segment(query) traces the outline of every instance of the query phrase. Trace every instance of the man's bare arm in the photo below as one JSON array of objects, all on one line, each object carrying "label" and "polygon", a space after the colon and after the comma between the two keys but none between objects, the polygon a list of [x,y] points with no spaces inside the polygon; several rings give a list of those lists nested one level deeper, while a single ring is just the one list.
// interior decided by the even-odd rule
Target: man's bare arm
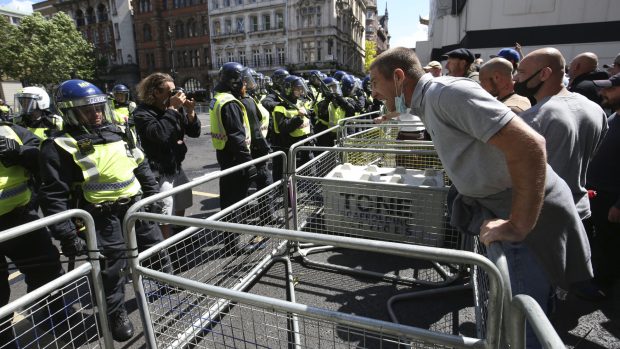
[{"label": "man's bare arm", "polygon": [[488,143],[499,148],[504,154],[512,182],[512,205],[509,220],[496,219],[484,222],[481,228],[481,240],[486,244],[495,241],[522,241],[535,226],[543,203],[546,172],[546,154],[544,138],[531,128],[519,117],[515,117],[491,138]]}]

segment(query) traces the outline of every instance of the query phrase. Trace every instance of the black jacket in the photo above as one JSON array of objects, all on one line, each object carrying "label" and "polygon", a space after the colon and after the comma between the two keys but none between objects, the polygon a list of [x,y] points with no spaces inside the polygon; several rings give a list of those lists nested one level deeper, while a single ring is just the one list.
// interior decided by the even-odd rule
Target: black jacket
[{"label": "black jacket", "polygon": [[266,155],[270,152],[271,149],[269,144],[262,134],[261,129],[261,116],[255,100],[250,96],[239,99],[245,107],[251,131],[251,149],[252,157],[255,158]]},{"label": "black jacket", "polygon": [[573,80],[568,87],[569,91],[581,94],[589,99],[594,102],[600,105],[602,100],[599,94],[599,89],[594,85],[593,80],[605,80],[609,79],[609,75],[606,71],[596,70],[594,71],[580,75]]},{"label": "black jacket", "polygon": [[161,110],[147,105],[140,104],[133,113],[136,128],[141,144],[148,159],[152,170],[164,174],[174,174],[179,170],[187,152],[187,147],[184,141],[185,135],[194,138],[200,137],[201,124],[197,116],[193,123],[189,123],[187,116],[184,114],[172,109]]},{"label": "black jacket", "polygon": [[[63,212],[69,209],[82,207],[78,202],[84,200],[80,192],[76,190],[75,185],[84,181],[82,171],[70,154],[55,143],[52,137],[43,141],[40,151],[39,164],[41,171],[41,185],[39,195],[39,202],[45,216]],[[69,129],[65,131],[77,140],[88,138],[95,144],[99,144],[117,141],[124,138],[124,134],[116,125],[92,134],[88,134],[78,129]],[[159,193],[159,185],[145,160],[133,171],[142,188],[143,198]],[[66,221],[50,226],[54,238],[61,240],[74,236],[75,228],[72,221]]]}]

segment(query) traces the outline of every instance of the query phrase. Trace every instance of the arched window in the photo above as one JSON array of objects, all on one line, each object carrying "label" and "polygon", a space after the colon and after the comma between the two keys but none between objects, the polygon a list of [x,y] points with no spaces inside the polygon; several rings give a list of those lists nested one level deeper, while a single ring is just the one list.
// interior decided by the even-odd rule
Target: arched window
[{"label": "arched window", "polygon": [[196,21],[194,19],[190,18],[187,23],[187,36],[189,37],[193,37],[198,36],[197,25]]},{"label": "arched window", "polygon": [[202,86],[199,80],[195,78],[191,78],[187,80],[184,85],[184,89],[187,91],[195,91],[202,88]]},{"label": "arched window", "polygon": [[183,22],[179,20],[175,24],[175,37],[176,39],[180,39],[185,37],[185,27]]},{"label": "arched window", "polygon": [[88,7],[86,11],[86,20],[87,24],[95,24],[96,22],[95,13],[94,15],[94,10],[92,7]]},{"label": "arched window", "polygon": [[99,4],[97,7],[97,21],[99,22],[103,22],[108,20],[108,12],[106,6],[103,4]]},{"label": "arched window", "polygon": [[75,19],[77,28],[85,25],[85,20],[83,11],[80,9],[78,9],[75,14]]},{"label": "arched window", "polygon": [[167,10],[168,6],[168,0],[162,0],[162,8],[163,10]]},{"label": "arched window", "polygon": [[143,26],[143,39],[146,43],[147,42],[152,40],[151,28],[149,24],[147,23],[146,22]]}]

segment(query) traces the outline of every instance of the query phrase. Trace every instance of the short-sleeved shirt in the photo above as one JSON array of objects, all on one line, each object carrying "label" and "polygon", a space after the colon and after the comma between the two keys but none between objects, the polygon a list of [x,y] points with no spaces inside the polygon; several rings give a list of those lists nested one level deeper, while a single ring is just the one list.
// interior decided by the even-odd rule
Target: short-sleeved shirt
[{"label": "short-sleeved shirt", "polygon": [[476,198],[486,197],[503,191],[513,186],[503,153],[497,148],[485,143],[516,116],[509,108],[486,92],[479,84],[467,78],[443,77],[434,78],[429,74],[425,74],[420,79],[412,96],[411,113],[420,116],[432,138],[436,150],[451,180],[461,194]]},{"label": "short-sleeved shirt", "polygon": [[543,98],[535,105],[520,115],[527,123],[545,138],[548,163],[559,176],[565,180],[571,190],[579,214],[582,219],[590,217],[590,208],[589,201],[585,187],[587,167],[599,146],[608,128],[606,115],[600,106],[580,94],[571,92],[565,95],[556,95]]},{"label": "short-sleeved shirt", "polygon": [[513,93],[506,98],[500,101],[502,102],[514,112],[519,115],[524,111],[530,108],[531,104],[528,98],[519,95],[515,93]]}]

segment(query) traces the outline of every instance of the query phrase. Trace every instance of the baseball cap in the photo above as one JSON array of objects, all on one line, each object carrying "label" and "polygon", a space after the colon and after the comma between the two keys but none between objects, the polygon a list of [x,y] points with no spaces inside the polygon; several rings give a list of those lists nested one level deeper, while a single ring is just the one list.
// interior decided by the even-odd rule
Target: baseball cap
[{"label": "baseball cap", "polygon": [[457,58],[462,59],[468,62],[468,63],[472,63],[475,59],[474,54],[469,50],[465,48],[458,48],[447,53],[442,56],[443,59],[452,58]]},{"label": "baseball cap", "polygon": [[518,62],[522,59],[521,58],[520,54],[514,49],[510,48],[503,48],[496,54],[498,55],[490,55],[491,58],[497,57],[501,57],[506,59],[510,61]]},{"label": "baseball cap", "polygon": [[620,73],[619,73],[605,80],[594,80],[593,83],[598,87],[604,88],[607,87],[615,87],[620,86]]},{"label": "baseball cap", "polygon": [[431,61],[424,67],[422,68],[425,69],[438,68],[442,68],[442,64],[437,61]]}]

